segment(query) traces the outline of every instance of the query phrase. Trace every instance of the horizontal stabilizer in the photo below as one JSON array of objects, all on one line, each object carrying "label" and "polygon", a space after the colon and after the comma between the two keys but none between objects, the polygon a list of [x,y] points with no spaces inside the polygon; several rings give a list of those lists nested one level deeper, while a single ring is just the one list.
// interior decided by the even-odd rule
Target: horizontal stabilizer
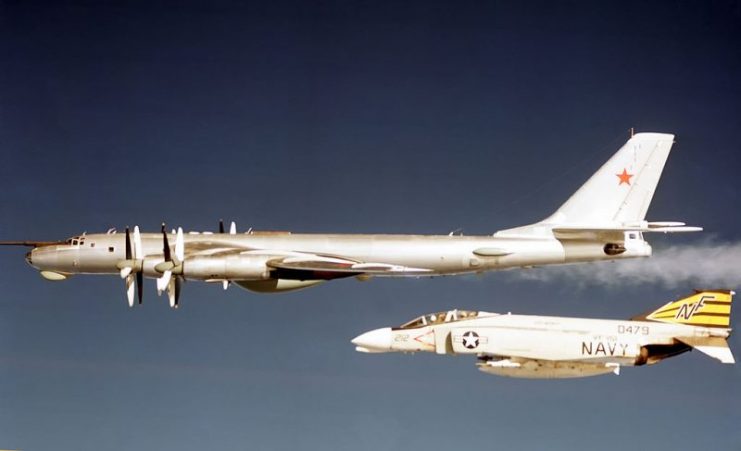
[{"label": "horizontal stabilizer", "polygon": [[[636,225],[629,224],[596,226],[587,224],[570,224],[562,226],[556,226],[552,228],[552,232],[557,239],[567,240],[582,239],[622,239],[623,234],[627,232],[654,233],[653,232],[673,233],[678,232],[692,232],[703,231],[702,227],[684,226],[683,223],[671,223],[667,222],[659,223],[648,223],[644,222]],[[656,224],[662,224],[658,227]]]},{"label": "horizontal stabilizer", "polygon": [[567,226],[557,226],[552,229],[554,233],[580,233],[589,232],[593,233],[608,232],[627,232],[631,231],[648,233],[653,232],[691,232],[702,231],[703,227],[689,226],[685,226],[684,223],[645,223],[638,225],[627,225],[603,226],[571,224]]},{"label": "horizontal stabilizer", "polygon": [[697,232],[704,230],[702,227],[692,226],[673,226],[671,227],[654,227],[647,230],[643,230],[643,232],[655,232],[672,233],[676,233]]},{"label": "horizontal stabilizer", "polygon": [[677,337],[678,340],[709,356],[727,364],[734,364],[735,360],[725,338],[719,337]]}]

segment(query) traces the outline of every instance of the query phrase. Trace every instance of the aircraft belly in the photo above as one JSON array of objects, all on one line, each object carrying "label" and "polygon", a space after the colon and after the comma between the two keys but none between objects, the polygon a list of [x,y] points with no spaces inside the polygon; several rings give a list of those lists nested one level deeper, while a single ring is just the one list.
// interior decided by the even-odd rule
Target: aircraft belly
[{"label": "aircraft belly", "polygon": [[513,362],[507,365],[498,365],[496,361],[489,362],[485,361],[479,362],[477,364],[478,369],[483,372],[500,376],[517,378],[540,379],[550,379],[573,378],[587,377],[601,375],[615,372],[615,366],[607,366],[604,364],[597,364],[577,362],[561,361],[545,361],[530,360],[519,362]]},{"label": "aircraft belly", "polygon": [[536,240],[513,240],[503,245],[513,251],[511,254],[486,261],[484,266],[487,268],[506,268],[539,265],[557,264],[565,262],[565,254],[563,245],[557,240],[553,239],[540,239]]}]

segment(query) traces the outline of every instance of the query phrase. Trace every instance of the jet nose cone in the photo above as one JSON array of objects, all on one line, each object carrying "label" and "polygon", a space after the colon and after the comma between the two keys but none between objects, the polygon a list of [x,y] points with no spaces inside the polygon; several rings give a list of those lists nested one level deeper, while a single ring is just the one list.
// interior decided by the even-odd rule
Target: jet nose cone
[{"label": "jet nose cone", "polygon": [[356,337],[351,342],[356,345],[357,352],[375,353],[391,351],[392,333],[390,327],[376,329],[362,334]]}]

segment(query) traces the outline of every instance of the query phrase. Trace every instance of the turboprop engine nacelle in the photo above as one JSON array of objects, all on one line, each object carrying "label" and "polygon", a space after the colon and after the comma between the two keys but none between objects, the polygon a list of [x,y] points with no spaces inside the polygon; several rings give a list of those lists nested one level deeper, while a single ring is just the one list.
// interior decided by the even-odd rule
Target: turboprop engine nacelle
[{"label": "turboprop engine nacelle", "polygon": [[263,280],[269,278],[269,270],[266,263],[270,258],[269,256],[243,255],[230,255],[228,256],[198,256],[186,259],[182,264],[183,272],[183,276],[187,279],[212,280],[212,279],[231,280]]}]

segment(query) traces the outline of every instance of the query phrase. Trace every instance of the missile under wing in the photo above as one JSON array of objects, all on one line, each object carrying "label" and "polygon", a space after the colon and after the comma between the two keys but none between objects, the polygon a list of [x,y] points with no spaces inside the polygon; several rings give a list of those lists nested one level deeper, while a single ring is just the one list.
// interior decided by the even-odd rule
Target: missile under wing
[{"label": "missile under wing", "polygon": [[656,310],[627,321],[505,314],[460,310],[435,313],[421,316],[399,327],[377,329],[363,334],[352,340],[358,351],[370,353],[393,352],[433,352],[440,354],[477,356],[477,367],[484,372],[497,375],[524,378],[573,378],[613,373],[618,374],[623,366],[638,366],[655,364],[667,358],[695,349],[724,363],[731,364],[735,362],[726,340],[730,334],[729,321],[733,292],[725,290],[696,291],[689,296],[668,303]]}]

